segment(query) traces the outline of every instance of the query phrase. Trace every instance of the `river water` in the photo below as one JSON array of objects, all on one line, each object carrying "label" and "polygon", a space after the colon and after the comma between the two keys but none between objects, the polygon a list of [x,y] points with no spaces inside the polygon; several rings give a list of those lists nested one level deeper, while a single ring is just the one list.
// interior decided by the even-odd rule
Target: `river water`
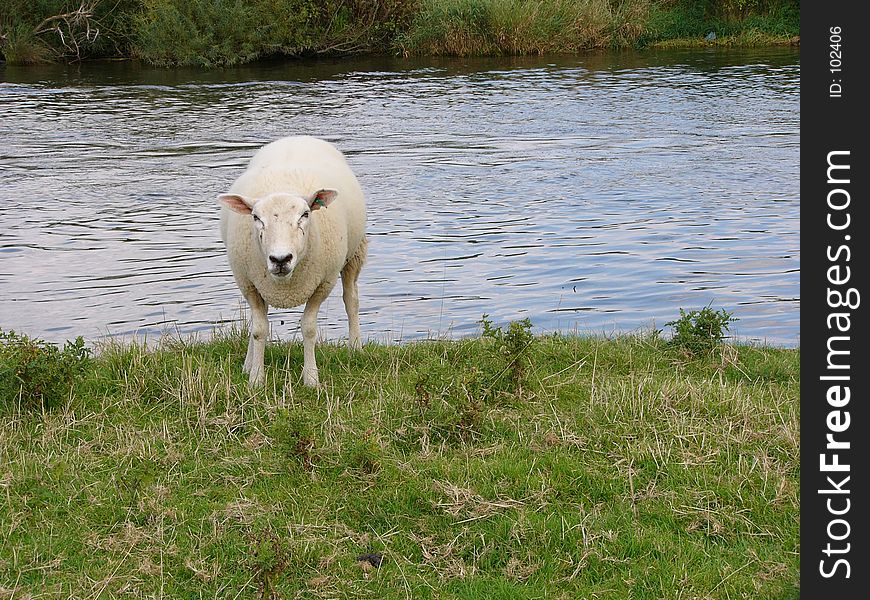
[{"label": "river water", "polygon": [[[227,189],[259,146],[287,134],[312,134],[331,140],[345,152],[368,197],[370,256],[360,280],[362,337],[382,342],[474,334],[484,313],[498,323],[529,316],[538,332],[616,333],[661,328],[684,309],[725,308],[739,318],[732,329],[740,339],[799,346],[799,51],[785,49],[654,51],[571,57],[406,60],[397,58],[272,62],[226,70],[157,70],[127,62],[41,67],[0,67],[0,327],[51,340],[172,333],[207,335],[217,327],[239,319],[243,302],[234,284],[219,236],[216,196]],[[321,309],[319,327],[327,340],[347,336],[339,286]],[[298,338],[300,310],[272,310],[273,334],[282,339]]]}]

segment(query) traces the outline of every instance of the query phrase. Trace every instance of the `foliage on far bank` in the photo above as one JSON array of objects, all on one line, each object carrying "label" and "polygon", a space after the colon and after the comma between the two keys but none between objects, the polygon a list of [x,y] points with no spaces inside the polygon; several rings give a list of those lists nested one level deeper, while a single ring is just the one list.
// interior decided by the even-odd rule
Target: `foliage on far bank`
[{"label": "foliage on far bank", "polygon": [[0,5],[0,53],[9,63],[28,64],[47,62],[69,62],[98,57],[129,56],[131,51],[132,18],[143,6],[143,0],[1,0]]},{"label": "foliage on far bank", "polygon": [[800,29],[800,17],[799,2],[772,0],[671,0],[667,2],[652,2],[646,26],[638,41],[639,45],[652,45],[666,47],[692,47],[700,44],[715,46],[727,45],[754,46],[777,43],[795,43]]},{"label": "foliage on far bank", "polygon": [[271,55],[342,54],[389,51],[394,37],[408,25],[417,5],[417,0],[235,0],[41,0],[35,3],[25,0],[7,0],[9,4],[0,16],[0,51],[9,62],[26,63],[119,56],[137,58],[159,66],[194,65],[207,67],[240,64]]},{"label": "foliage on far bank", "polygon": [[787,42],[799,34],[799,2],[795,0],[379,0],[51,0],[4,0],[0,13],[0,53],[7,62],[22,64],[106,57],[133,57],[155,65],[223,66],[246,63],[263,57],[329,54],[386,53],[438,55],[474,55],[572,53],[595,49],[641,47],[649,45],[766,44]]},{"label": "foliage on far bank", "polygon": [[375,2],[360,0],[228,0],[221,2],[210,0],[143,0],[143,10],[133,17],[133,54],[153,64],[162,65],[191,64],[203,66],[228,65],[249,62],[260,57],[276,55],[345,54],[389,51],[391,42],[397,30],[407,26],[416,0],[386,0]]},{"label": "foliage on far bank", "polygon": [[[627,2],[615,5],[607,0],[424,0],[410,30],[398,41],[406,53],[444,55],[539,54],[573,52],[616,45],[615,37],[622,27],[638,28],[647,2]],[[630,31],[623,41],[633,41],[637,34]]]}]

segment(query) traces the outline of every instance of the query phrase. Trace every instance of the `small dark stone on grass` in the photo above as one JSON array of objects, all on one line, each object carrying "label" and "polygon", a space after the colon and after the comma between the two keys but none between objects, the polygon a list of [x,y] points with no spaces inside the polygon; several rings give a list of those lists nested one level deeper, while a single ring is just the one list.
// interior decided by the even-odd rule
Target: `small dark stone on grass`
[{"label": "small dark stone on grass", "polygon": [[356,560],[359,562],[366,563],[378,569],[381,565],[383,560],[383,555],[378,553],[369,553],[358,556]]}]

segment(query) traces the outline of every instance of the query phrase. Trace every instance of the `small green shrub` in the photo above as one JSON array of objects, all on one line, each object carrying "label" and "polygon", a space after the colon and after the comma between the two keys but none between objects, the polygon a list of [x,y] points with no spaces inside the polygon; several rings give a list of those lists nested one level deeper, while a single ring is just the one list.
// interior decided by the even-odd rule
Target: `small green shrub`
[{"label": "small green shrub", "polygon": [[699,355],[713,350],[725,337],[731,323],[737,320],[732,314],[724,310],[714,311],[708,306],[699,311],[695,310],[687,313],[680,307],[680,319],[665,323],[673,328],[673,336],[669,343],[670,346],[681,350],[692,356]]},{"label": "small green shrub", "polygon": [[67,341],[62,349],[50,343],[11,331],[0,331],[0,408],[7,409],[18,405],[23,410],[37,410],[54,406],[64,401],[68,396],[75,382],[84,372],[90,361],[91,351],[85,347],[84,340],[80,336],[74,341]]},{"label": "small green shrub", "polygon": [[459,343],[446,348],[443,353],[433,353],[431,361],[420,367],[413,383],[413,418],[421,423],[416,432],[427,432],[433,441],[451,444],[473,442],[484,433],[488,406],[518,399],[528,386],[531,367],[530,351],[538,341],[531,332],[532,323],[528,319],[512,322],[505,327],[496,325],[484,314],[481,321],[483,342]]},{"label": "small green shrub", "polygon": [[459,398],[452,407],[453,411],[450,426],[445,432],[463,442],[470,442],[476,440],[482,432],[483,424],[483,403],[479,397],[469,395],[465,398]]},{"label": "small green shrub", "polygon": [[501,326],[495,327],[485,314],[480,321],[483,327],[482,337],[493,340],[496,354],[502,359],[504,367],[500,373],[495,374],[491,388],[497,390],[504,386],[499,385],[504,378],[507,382],[507,391],[518,394],[527,383],[528,368],[530,364],[529,352],[536,339],[531,332],[532,323],[528,318],[510,323],[506,331]]},{"label": "small green shrub", "polygon": [[115,474],[114,480],[117,490],[118,498],[128,506],[134,511],[137,504],[144,491],[155,482],[160,472],[160,466],[156,461],[146,458],[135,456],[130,459],[130,466]]},{"label": "small green shrub", "polygon": [[485,417],[490,404],[505,404],[521,398],[523,391],[529,387],[529,377],[532,367],[530,352],[538,342],[531,330],[532,325],[529,319],[511,322],[506,327],[494,325],[487,315],[483,315],[481,322],[483,343],[472,341],[457,343],[431,355],[431,360],[420,367],[414,380],[410,416],[420,423],[416,433],[428,432],[434,442],[468,443],[478,439],[484,432],[486,425]]},{"label": "small green shrub", "polygon": [[[420,374],[415,382],[415,416],[436,442],[457,443],[465,443],[478,437],[481,431],[484,402],[491,394],[488,383],[488,379],[481,368],[471,363],[471,359],[466,357],[454,357],[454,362],[445,365],[439,361],[431,364]],[[497,373],[494,369],[487,368],[487,373]],[[486,356],[480,356],[480,362],[486,362]]]},{"label": "small green shrub", "polygon": [[369,430],[364,435],[357,437],[350,441],[346,450],[346,459],[348,467],[358,472],[369,475],[377,473],[381,468],[384,453],[383,449],[373,437]]},{"label": "small green shrub", "polygon": [[250,547],[249,551],[250,559],[250,567],[257,582],[259,591],[263,600],[269,600],[278,597],[275,588],[277,580],[287,569],[290,563],[290,552],[287,542],[281,539],[270,529],[265,529],[249,536]]},{"label": "small green shrub", "polygon": [[280,409],[271,428],[270,435],[283,456],[298,461],[307,472],[313,468],[313,453],[315,446],[315,438],[314,429],[309,416],[302,408],[292,410]]}]

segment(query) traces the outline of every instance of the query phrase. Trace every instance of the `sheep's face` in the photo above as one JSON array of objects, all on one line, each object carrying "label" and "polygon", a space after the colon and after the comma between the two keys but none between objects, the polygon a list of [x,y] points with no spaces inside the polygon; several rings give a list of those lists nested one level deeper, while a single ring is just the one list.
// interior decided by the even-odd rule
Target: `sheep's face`
[{"label": "sheep's face", "polygon": [[222,194],[218,199],[226,206],[237,213],[251,217],[266,270],[273,278],[280,279],[290,276],[306,252],[312,212],[328,206],[337,195],[337,190],[322,189],[306,197],[290,193],[274,193],[262,198],[252,199],[236,194]]}]

